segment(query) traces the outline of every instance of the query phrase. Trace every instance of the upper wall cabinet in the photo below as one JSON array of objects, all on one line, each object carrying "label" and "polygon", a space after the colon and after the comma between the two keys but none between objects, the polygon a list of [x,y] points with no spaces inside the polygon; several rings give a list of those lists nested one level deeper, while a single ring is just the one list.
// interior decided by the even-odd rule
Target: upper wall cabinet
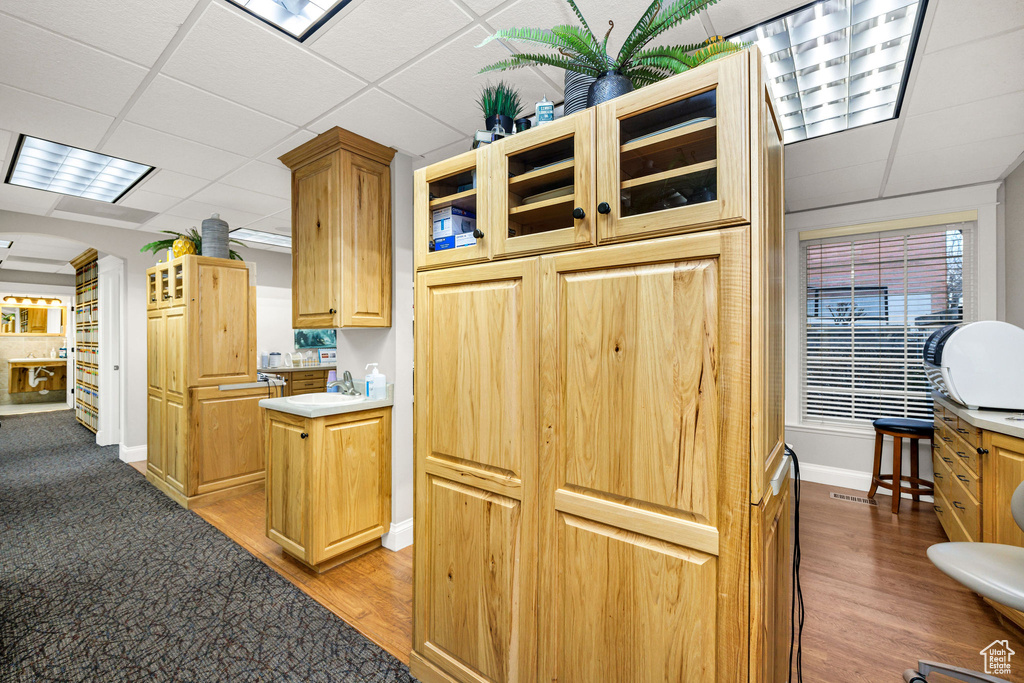
[{"label": "upper wall cabinet", "polygon": [[391,323],[391,221],[390,166],[395,150],[336,127],[282,156],[280,160],[292,170],[292,258],[293,328],[389,327]]},{"label": "upper wall cabinet", "polygon": [[[482,199],[490,184],[486,176],[488,169],[484,155],[486,149],[482,148],[461,154],[415,172],[414,187],[415,261],[421,267],[439,267],[487,260],[490,254],[489,239],[493,232],[483,211],[489,202]],[[434,213],[438,216],[437,224],[438,240],[434,239]],[[457,219],[446,224],[444,216]]]}]

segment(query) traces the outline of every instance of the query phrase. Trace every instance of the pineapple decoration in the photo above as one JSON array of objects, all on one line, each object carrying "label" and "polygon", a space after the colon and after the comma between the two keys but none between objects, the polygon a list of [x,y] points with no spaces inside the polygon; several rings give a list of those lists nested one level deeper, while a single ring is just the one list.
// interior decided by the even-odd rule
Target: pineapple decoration
[{"label": "pineapple decoration", "polygon": [[173,241],[173,253],[175,258],[176,258],[186,255],[196,254],[196,248],[194,242],[189,238],[183,235]]}]

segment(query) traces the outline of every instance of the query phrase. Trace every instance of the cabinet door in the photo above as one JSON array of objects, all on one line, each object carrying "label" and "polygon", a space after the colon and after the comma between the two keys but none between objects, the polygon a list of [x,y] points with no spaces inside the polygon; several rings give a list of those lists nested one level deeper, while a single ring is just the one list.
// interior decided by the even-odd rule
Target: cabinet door
[{"label": "cabinet door", "polygon": [[161,346],[163,360],[161,364],[164,381],[163,385],[167,392],[176,396],[179,403],[183,401],[186,385],[186,363],[187,325],[184,307],[170,308],[163,312],[163,332]]},{"label": "cabinet door", "polygon": [[194,429],[190,439],[190,495],[199,495],[264,479],[265,470],[263,442],[260,431],[261,419],[259,401],[267,397],[266,388],[222,390],[216,387],[190,388],[189,423]]},{"label": "cabinet door", "polygon": [[165,443],[164,420],[164,404],[161,392],[150,392],[147,396],[147,472],[161,479],[165,479]]},{"label": "cabinet door", "polygon": [[343,214],[343,248],[342,325],[357,327],[389,327],[391,323],[391,266],[392,258],[390,188],[390,166],[342,151],[343,167],[342,196],[346,198],[341,210]]},{"label": "cabinet door", "polygon": [[194,495],[189,489],[189,480],[186,469],[188,460],[186,435],[187,425],[184,397],[167,392],[164,404],[164,417],[163,421],[165,477],[166,482],[184,495]]},{"label": "cabinet door", "polygon": [[748,667],[749,517],[749,296],[745,229],[732,229],[551,256],[542,258],[541,419],[540,566],[539,681],[734,681],[746,679]]},{"label": "cabinet door", "polygon": [[1017,487],[1024,479],[1024,440],[996,433],[985,431],[983,435],[983,446],[989,453],[983,455],[982,498],[983,541],[1024,547],[1024,534],[1014,521],[1010,506],[1012,496]]},{"label": "cabinet door", "polygon": [[597,109],[597,167],[598,237],[601,242],[630,239],[639,235],[678,233],[706,227],[746,223],[750,214],[748,121],[749,117],[748,56],[744,53],[710,63],[605,103]]},{"label": "cabinet door", "polygon": [[196,262],[190,272],[188,318],[188,331],[187,386],[209,386],[256,381],[255,311],[254,292],[250,285],[250,277],[248,268],[226,267],[207,262]]},{"label": "cabinet door", "polygon": [[304,560],[307,556],[307,541],[305,531],[308,527],[306,490],[308,473],[310,444],[307,421],[301,417],[264,410],[265,439],[267,444],[266,473],[266,535],[296,557]]},{"label": "cabinet door", "polygon": [[159,307],[159,295],[158,279],[159,273],[157,268],[152,268],[147,271],[147,309],[151,310]]},{"label": "cabinet door", "polygon": [[341,327],[338,312],[338,289],[341,285],[339,262],[341,248],[340,241],[341,228],[337,208],[339,197],[339,153],[334,153],[310,163],[294,171],[292,184],[293,240],[292,249],[293,271],[292,275],[293,313],[293,328],[330,328]]},{"label": "cabinet door", "polygon": [[489,177],[493,179],[488,197],[495,219],[494,256],[513,256],[590,245],[595,242],[594,177],[594,109],[589,109],[493,144],[486,152],[489,166]]},{"label": "cabinet door", "polygon": [[461,681],[535,681],[536,476],[535,339],[536,331],[536,259],[419,273],[417,284],[416,407],[416,477],[414,619],[412,674],[426,681],[430,670],[440,670]]},{"label": "cabinet door", "polygon": [[165,320],[163,312],[159,310],[150,310],[147,315],[147,378],[148,388],[151,393],[161,393],[166,385],[166,349]]},{"label": "cabinet door", "polygon": [[[478,201],[478,197],[486,197],[490,181],[484,156],[485,148],[480,148],[416,171],[414,177],[414,244],[416,269],[422,269],[483,261],[489,258],[489,245],[493,234],[489,220],[488,201]],[[480,236],[475,237],[471,228],[474,221]],[[459,226],[453,225],[453,218],[459,219]],[[434,240],[435,228],[438,239]]]},{"label": "cabinet door", "polygon": [[750,683],[784,683],[788,676],[791,612],[792,567],[793,557],[790,546],[791,509],[790,480],[788,475],[778,496],[769,489],[762,504],[752,506],[751,551],[751,608],[752,620],[750,656]]},{"label": "cabinet door", "polygon": [[316,520],[308,562],[315,564],[381,537],[390,527],[391,487],[390,464],[390,408],[344,415],[319,421],[323,424],[312,469],[318,474],[311,493],[314,509],[322,511],[322,515]]}]

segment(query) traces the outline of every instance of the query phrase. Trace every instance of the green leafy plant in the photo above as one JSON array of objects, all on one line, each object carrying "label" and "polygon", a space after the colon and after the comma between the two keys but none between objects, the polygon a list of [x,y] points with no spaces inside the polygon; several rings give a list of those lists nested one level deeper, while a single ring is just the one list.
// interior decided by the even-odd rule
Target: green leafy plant
[{"label": "green leafy plant", "polygon": [[522,111],[522,103],[520,95],[517,89],[503,80],[495,85],[488,84],[482,90],[478,102],[485,118],[493,116],[506,116],[515,120]]},{"label": "green leafy plant", "polygon": [[608,52],[608,40],[615,23],[609,21],[609,29],[601,40],[595,36],[574,0],[566,0],[579,20],[581,25],[559,25],[550,29],[518,28],[500,30],[483,41],[478,48],[494,40],[526,43],[552,49],[555,53],[519,53],[483,68],[480,72],[502,71],[532,66],[548,65],[596,77],[611,72],[621,73],[630,79],[635,87],[642,87],[743,49],[746,45],[729,42],[718,36],[699,43],[645,48],[653,39],[694,16],[718,0],[676,0],[666,3],[661,0],[652,2],[627,37],[614,59]]},{"label": "green leafy plant", "polygon": [[7,323],[11,323],[15,321],[15,313],[2,314],[2,323],[6,324]]},{"label": "green leafy plant", "polygon": [[[155,241],[144,245],[139,252],[144,252],[148,251],[157,254],[168,249],[171,249],[176,239],[181,238],[188,239],[194,244],[197,256],[202,254],[202,237],[198,230],[194,227],[187,233],[179,233],[174,231],[164,230],[162,232],[173,236],[172,238]],[[230,258],[234,260],[245,260],[237,251],[229,250]],[[232,238],[229,243],[236,244],[243,246],[241,242]]]}]

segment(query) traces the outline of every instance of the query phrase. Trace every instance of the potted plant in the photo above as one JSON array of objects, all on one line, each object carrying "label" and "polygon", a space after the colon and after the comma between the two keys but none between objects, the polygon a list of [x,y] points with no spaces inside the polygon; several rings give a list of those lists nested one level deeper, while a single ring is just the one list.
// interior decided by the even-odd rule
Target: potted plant
[{"label": "potted plant", "polygon": [[[156,254],[171,248],[176,257],[189,254],[202,255],[202,236],[194,226],[190,232],[184,234],[167,230],[161,231],[175,237],[164,239],[145,244],[139,251],[143,252],[149,251]],[[236,260],[244,260],[238,252],[230,250],[230,258]],[[242,244],[237,240],[229,240],[235,244]]]},{"label": "potted plant", "polygon": [[608,41],[615,24],[609,20],[609,29],[601,40],[595,36],[574,0],[566,0],[579,20],[581,25],[560,25],[550,29],[516,28],[500,30],[483,41],[478,47],[496,39],[538,45],[556,51],[552,53],[522,53],[485,67],[479,72],[501,71],[533,66],[548,65],[587,75],[595,78],[588,92],[587,106],[593,106],[622,94],[696,67],[720,57],[743,49],[745,45],[733,43],[716,36],[698,44],[646,47],[653,39],[694,16],[718,0],[676,0],[666,3],[661,0],[654,0],[628,35],[617,55],[613,58],[608,52]]},{"label": "potted plant", "polygon": [[495,125],[500,125],[507,135],[512,133],[514,122],[522,111],[522,103],[518,90],[509,84],[502,81],[495,85],[488,84],[482,90],[478,102],[485,118],[486,130],[490,131],[494,129]]}]

